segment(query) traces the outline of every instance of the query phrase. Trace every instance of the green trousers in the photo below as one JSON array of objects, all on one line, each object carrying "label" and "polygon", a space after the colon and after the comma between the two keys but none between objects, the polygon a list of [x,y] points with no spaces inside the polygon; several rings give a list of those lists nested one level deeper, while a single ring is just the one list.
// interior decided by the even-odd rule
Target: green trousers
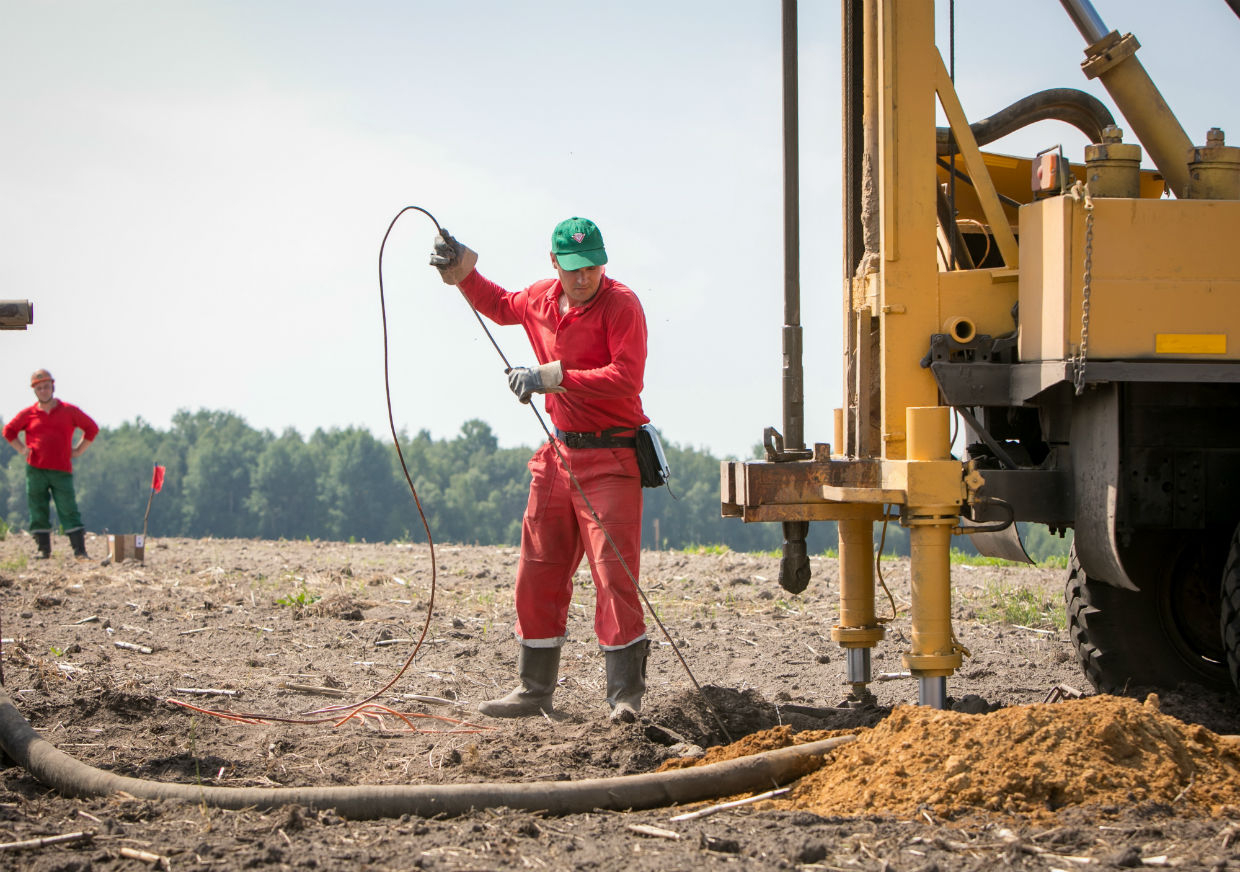
[{"label": "green trousers", "polygon": [[72,473],[58,470],[40,469],[27,464],[26,472],[27,496],[31,533],[52,532],[49,503],[53,500],[61,527],[67,533],[84,528],[77,505]]}]

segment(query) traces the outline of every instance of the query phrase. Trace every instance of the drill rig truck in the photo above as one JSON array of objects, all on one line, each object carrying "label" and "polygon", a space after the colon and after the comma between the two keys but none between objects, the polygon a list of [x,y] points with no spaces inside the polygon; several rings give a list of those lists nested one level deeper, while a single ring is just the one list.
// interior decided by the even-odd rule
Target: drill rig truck
[{"label": "drill rig truck", "polygon": [[[844,408],[836,410],[833,442],[805,446],[796,231],[796,6],[784,0],[785,293],[782,429],[766,428],[764,460],[721,464],[722,515],[784,526],[780,584],[797,593],[810,581],[804,536],[811,521],[838,524],[840,608],[832,636],[844,649],[848,682],[861,694],[871,680],[871,650],[885,635],[875,609],[874,524],[895,517],[910,531],[911,643],[903,658],[924,705],[946,706],[946,679],[961,665],[964,649],[951,628],[950,546],[954,534],[969,535],[982,554],[1024,558],[1016,523],[1037,523],[1074,536],[1065,592],[1070,637],[1088,680],[1100,691],[1195,684],[1232,690],[1240,677],[1240,441],[1240,149],[1226,144],[1222,129],[1187,134],[1139,60],[1137,38],[1108,28],[1088,0],[1060,0],[1084,40],[1083,85],[1105,88],[1123,119],[1087,91],[1055,86],[971,124],[934,40],[934,0],[843,0],[843,300]],[[1053,118],[1083,130],[1090,143],[1077,161],[1052,148],[1024,158],[983,152],[982,147],[1022,126]],[[1145,154],[1157,169],[1140,169]],[[936,127],[936,106],[948,124]]]}]

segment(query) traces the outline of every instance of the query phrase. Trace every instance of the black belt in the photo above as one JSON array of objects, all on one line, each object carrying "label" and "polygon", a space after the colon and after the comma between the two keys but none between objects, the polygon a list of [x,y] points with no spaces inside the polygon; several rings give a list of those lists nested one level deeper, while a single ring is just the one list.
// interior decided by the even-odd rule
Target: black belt
[{"label": "black belt", "polygon": [[633,434],[635,428],[627,427],[618,427],[595,432],[585,432],[563,431],[558,428],[554,430],[555,438],[570,448],[579,449],[585,448],[636,447],[636,439],[635,435],[621,436],[622,433]]}]

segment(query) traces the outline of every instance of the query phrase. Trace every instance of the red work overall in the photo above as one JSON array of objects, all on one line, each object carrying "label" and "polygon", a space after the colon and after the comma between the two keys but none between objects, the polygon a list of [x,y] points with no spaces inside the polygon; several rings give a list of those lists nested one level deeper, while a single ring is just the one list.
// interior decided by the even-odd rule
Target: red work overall
[{"label": "red work overall", "polygon": [[645,636],[642,602],[617,553],[617,549],[635,578],[639,577],[642,495],[635,454],[631,447],[560,449],[616,547],[613,549],[549,444],[544,444],[528,462],[533,477],[522,532],[522,552],[517,573],[515,596],[517,614],[516,635],[530,647],[555,647],[564,643],[574,573],[584,554],[588,558],[596,591],[595,630],[600,646],[606,650],[622,649]]}]

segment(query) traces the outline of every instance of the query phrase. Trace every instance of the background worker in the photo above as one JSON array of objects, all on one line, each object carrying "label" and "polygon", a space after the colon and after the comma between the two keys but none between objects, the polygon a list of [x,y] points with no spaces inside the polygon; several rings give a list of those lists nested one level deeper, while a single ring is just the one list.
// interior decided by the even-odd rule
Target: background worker
[{"label": "background worker", "polygon": [[[54,398],[54,381],[47,369],[38,369],[31,375],[31,386],[37,399],[36,403],[18,413],[4,428],[3,437],[26,461],[27,498],[31,531],[38,546],[37,559],[47,559],[51,552],[50,499],[54,501],[59,521],[70,541],[75,557],[86,560],[85,533],[76,501],[72,471],[72,460],[82,455],[98,433],[99,426],[79,408]],[[77,443],[73,443],[74,432],[80,429],[83,435]],[[24,445],[18,436],[25,432]]]},{"label": "background worker", "polygon": [[529,462],[532,478],[523,527],[515,588],[518,688],[500,698],[482,703],[478,711],[495,717],[521,717],[551,710],[572,591],[572,577],[584,554],[588,558],[596,590],[595,631],[606,660],[607,698],[613,720],[634,721],[646,687],[646,664],[649,647],[641,601],[634,581],[639,571],[642,495],[635,449],[635,429],[648,421],[640,400],[647,350],[647,331],[643,309],[631,289],[604,274],[607,257],[601,232],[592,221],[574,216],[559,223],[552,234],[551,259],[557,278],[540,280],[519,292],[507,291],[476,272],[477,254],[442,230],[431,259],[446,283],[457,286],[479,312],[501,325],[522,324],[539,365],[511,369],[508,385],[523,403],[541,393],[568,465],[617,548],[613,550],[549,442],[539,448]]}]

